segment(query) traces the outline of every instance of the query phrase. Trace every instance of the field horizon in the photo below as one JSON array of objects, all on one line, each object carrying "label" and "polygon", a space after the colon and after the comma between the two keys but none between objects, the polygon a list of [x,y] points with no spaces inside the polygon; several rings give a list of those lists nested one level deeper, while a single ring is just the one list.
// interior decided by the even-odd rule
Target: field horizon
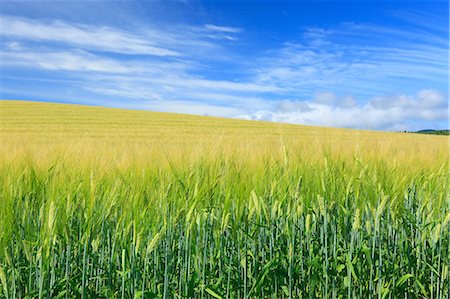
[{"label": "field horizon", "polygon": [[[338,129],[356,131],[360,131],[393,133],[397,133],[416,132],[414,131],[402,131],[375,129],[351,128],[340,127],[326,126],[312,125],[291,123],[252,119],[244,119],[236,117],[223,117],[211,115],[203,115],[191,113],[168,112],[148,110],[147,109],[127,108],[120,107],[106,106],[99,104],[94,104],[90,105],[85,103],[82,104],[78,103],[65,102],[47,101],[38,100],[16,99],[0,99],[0,102],[7,102],[30,103],[37,103],[55,105],[64,105],[86,107],[104,109],[109,110],[107,109],[130,111],[149,113],[162,114],[185,116],[191,116],[203,118],[203,117],[207,118],[227,120],[234,120],[246,122],[255,122],[272,124],[279,125],[283,125],[294,126],[329,129]],[[425,128],[424,131],[433,130],[435,129]],[[419,130],[419,132],[423,130]]]},{"label": "field horizon", "polygon": [[[237,117],[223,117],[211,115],[203,115],[192,113],[165,112],[161,111],[156,111],[145,109],[129,108],[106,106],[99,104],[94,104],[90,105],[85,103],[84,104],[67,102],[46,101],[38,100],[16,99],[0,99],[0,102],[39,103],[45,104],[66,105],[97,108],[104,109],[113,109],[129,111],[138,111],[151,113],[164,114],[186,116],[193,116],[211,118],[215,119],[234,120],[248,122],[255,122],[275,124],[279,124],[297,126],[304,127],[337,129],[357,131],[379,132],[390,133],[427,133],[430,131],[450,131],[447,129],[443,129],[425,128],[414,131],[402,130],[392,130],[374,129],[352,128],[325,126],[314,125],[300,124],[285,122],[269,121],[265,120],[251,119],[244,119]],[[444,136],[449,134],[437,134],[435,135]]]},{"label": "field horizon", "polygon": [[[395,151],[395,155],[402,159],[421,160],[433,159],[434,155],[447,155],[445,148],[450,146],[449,136],[421,135],[399,132],[394,132],[313,126],[218,117],[187,114],[159,112],[74,104],[13,100],[0,100],[2,129],[0,133],[4,148],[12,144],[18,153],[18,146],[21,142],[21,150],[26,149],[23,141],[27,140],[30,146],[35,145],[40,146],[39,151],[29,147],[29,152],[43,154],[58,147],[65,147],[67,151],[79,150],[90,156],[88,149],[99,151],[110,151],[112,145],[117,149],[115,155],[125,152],[137,156],[144,147],[147,153],[166,156],[170,152],[173,159],[177,156],[206,154],[214,155],[224,150],[237,154],[252,154],[255,149],[262,155],[270,156],[282,154],[288,148],[300,148],[307,151],[313,147],[321,153],[354,155],[371,156],[381,156],[383,151]],[[392,143],[400,141],[410,147],[416,147],[414,154]]]}]

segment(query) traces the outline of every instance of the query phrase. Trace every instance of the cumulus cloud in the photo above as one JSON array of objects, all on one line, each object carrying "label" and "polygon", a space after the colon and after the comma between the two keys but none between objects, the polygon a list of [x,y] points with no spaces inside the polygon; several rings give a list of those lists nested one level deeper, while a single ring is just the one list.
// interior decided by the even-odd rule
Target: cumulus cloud
[{"label": "cumulus cloud", "polygon": [[387,97],[377,97],[373,98],[364,104],[357,104],[353,98],[339,98],[332,93],[318,93],[314,99],[303,101],[280,101],[277,107],[272,110],[261,110],[251,114],[240,115],[239,118],[249,119],[302,124],[312,125],[369,129],[404,130],[410,128],[412,124],[417,123],[423,124],[428,122],[443,121],[447,119],[448,115],[448,106],[443,94],[437,91],[436,90],[420,90],[415,96],[399,95]]}]

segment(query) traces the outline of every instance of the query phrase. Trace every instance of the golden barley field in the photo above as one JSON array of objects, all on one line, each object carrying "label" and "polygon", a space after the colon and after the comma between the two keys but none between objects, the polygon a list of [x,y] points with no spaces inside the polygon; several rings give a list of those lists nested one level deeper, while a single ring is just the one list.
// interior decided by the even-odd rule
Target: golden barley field
[{"label": "golden barley field", "polygon": [[338,129],[187,115],[61,104],[2,100],[0,106],[0,297],[13,298],[446,298],[450,295],[450,208],[449,137],[401,133]]}]

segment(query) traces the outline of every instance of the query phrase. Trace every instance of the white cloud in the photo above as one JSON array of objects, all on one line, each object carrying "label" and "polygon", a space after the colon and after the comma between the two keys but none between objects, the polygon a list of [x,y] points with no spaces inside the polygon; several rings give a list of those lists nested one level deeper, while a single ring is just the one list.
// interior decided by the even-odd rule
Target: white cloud
[{"label": "white cloud", "polygon": [[229,33],[238,33],[242,31],[242,29],[241,28],[233,27],[219,26],[211,24],[207,24],[203,27],[206,29],[210,31],[220,32]]},{"label": "white cloud", "polygon": [[418,88],[425,88],[429,86],[446,85],[448,59],[448,40],[440,35],[418,30],[402,30],[364,24],[347,23],[332,29],[314,28],[305,28],[303,34],[304,38],[293,42],[286,42],[282,47],[268,51],[265,56],[258,59],[258,64],[254,68],[255,80],[261,84],[268,83],[291,90],[291,95],[302,96],[310,96],[318,90],[327,89],[339,94],[351,93],[360,96],[370,97],[377,93],[386,93],[399,92],[407,88],[411,88],[413,84],[419,81],[423,85]]},{"label": "white cloud", "polygon": [[8,16],[0,16],[0,35],[2,36],[29,40],[53,42],[70,44],[79,47],[92,50],[97,50],[127,54],[139,54],[161,56],[178,56],[180,53],[166,48],[154,45],[161,41],[161,36],[147,32],[147,34],[135,34],[128,32],[105,26],[98,27],[79,24],[71,24],[60,21],[45,22]]},{"label": "white cloud", "polygon": [[369,129],[404,130],[410,128],[412,122],[422,125],[428,122],[443,121],[447,119],[448,107],[443,95],[437,91],[433,90],[420,90],[415,97],[400,95],[388,97],[376,97],[364,104],[358,105],[352,99],[352,105],[343,105],[338,102],[342,101],[347,102],[349,99],[338,99],[333,93],[326,93],[318,94],[314,99],[305,101],[291,102],[281,101],[275,109],[271,110],[263,110],[250,114],[239,115],[239,118],[312,125]]},{"label": "white cloud", "polygon": [[18,66],[30,68],[31,67],[49,70],[77,71],[86,72],[124,73],[128,73],[134,70],[126,65],[115,60],[97,56],[81,50],[73,50],[71,51],[67,51],[49,52],[45,51],[38,53],[31,51],[5,51],[1,53],[2,60],[1,65],[4,66]]},{"label": "white cloud", "polygon": [[[237,82],[218,80],[211,80],[195,78],[169,78],[169,80],[163,79],[159,82],[169,85],[177,86],[196,90],[200,90],[204,89],[211,90],[215,90],[237,92],[246,92],[259,93],[274,92],[282,90],[274,85],[266,84],[268,85],[259,84],[248,82]],[[158,79],[155,79],[154,82],[158,82]]]},{"label": "white cloud", "polygon": [[[230,39],[222,33],[232,34],[240,32],[241,28],[218,26],[209,24],[201,27],[185,26],[174,24],[166,28],[153,29],[147,26],[137,31],[127,31],[105,26],[97,26],[64,22],[59,20],[49,21],[35,20],[10,16],[0,16],[0,36],[5,38],[2,46],[0,66],[12,68],[16,67],[57,71],[65,71],[67,75],[85,80],[86,89],[102,94],[111,95],[107,90],[121,87],[114,93],[135,98],[141,98],[149,96],[148,88],[153,88],[152,98],[161,98],[165,92],[171,92],[182,98],[187,90],[195,90],[200,93],[206,93],[214,90],[219,97],[231,92],[260,93],[276,91],[280,89],[270,84],[259,84],[252,82],[238,82],[223,80],[212,80],[203,78],[197,75],[192,75],[191,71],[198,71],[207,68],[202,61],[205,55],[212,60],[221,55],[220,46],[206,40],[211,38]],[[103,82],[104,86],[90,87],[92,79],[98,84]],[[106,52],[121,53],[119,57]],[[159,89],[163,94],[156,95]],[[164,87],[162,91],[157,85]],[[95,76],[101,74],[100,78]]]},{"label": "white cloud", "polygon": [[191,27],[192,32],[195,32],[202,35],[204,37],[209,39],[218,40],[223,40],[234,41],[238,40],[237,34],[241,32],[242,30],[241,28],[224,26],[219,26],[211,24],[206,24],[202,27]]},{"label": "white cloud", "polygon": [[94,54],[85,50],[77,49],[39,48],[27,47],[17,42],[6,42],[3,45],[0,55],[0,67],[18,67],[32,69],[38,69],[69,72],[73,75],[84,76],[97,73],[109,74],[138,75],[136,74],[156,75],[160,76],[165,73],[169,73],[173,75],[184,73],[193,66],[189,61],[162,61],[158,60],[154,61],[150,61],[135,59],[115,59],[105,55]]}]

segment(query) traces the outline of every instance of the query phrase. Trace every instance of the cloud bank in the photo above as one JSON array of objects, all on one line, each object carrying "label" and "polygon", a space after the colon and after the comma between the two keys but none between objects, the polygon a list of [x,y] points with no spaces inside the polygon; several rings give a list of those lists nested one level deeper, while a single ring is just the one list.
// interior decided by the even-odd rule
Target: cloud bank
[{"label": "cloud bank", "polygon": [[324,126],[368,129],[377,128],[387,130],[407,130],[411,128],[419,129],[418,124],[427,123],[431,125],[436,121],[446,120],[448,109],[448,101],[440,92],[433,90],[420,90],[414,97],[403,95],[399,95],[388,97],[377,97],[373,98],[363,105],[359,104],[351,97],[339,98],[332,93],[320,93],[316,95],[314,99],[303,101],[292,101],[288,100],[282,101],[272,110],[263,110],[250,114],[240,115],[240,118],[255,120]]}]

